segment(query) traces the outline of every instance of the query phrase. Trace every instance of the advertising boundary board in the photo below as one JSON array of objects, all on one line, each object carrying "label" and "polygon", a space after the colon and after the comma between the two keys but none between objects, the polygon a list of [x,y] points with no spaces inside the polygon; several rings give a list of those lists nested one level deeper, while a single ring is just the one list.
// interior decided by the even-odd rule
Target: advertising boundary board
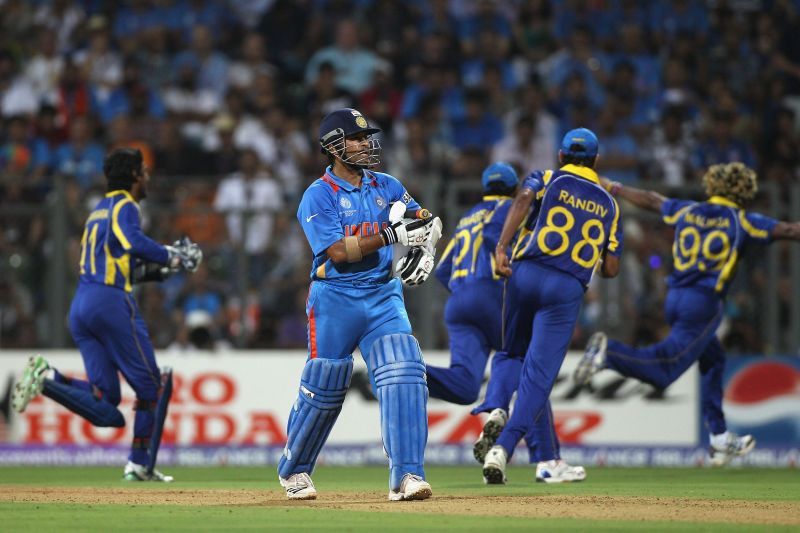
[{"label": "advertising boundary board", "polygon": [[[285,440],[286,417],[294,400],[305,357],[305,351],[230,351],[215,353],[158,353],[159,364],[175,368],[175,391],[165,429],[164,451],[159,460],[166,464],[264,464],[276,462]],[[576,389],[569,378],[580,354],[572,353],[567,357],[551,397],[564,457],[580,459],[585,464],[698,464],[702,449],[698,448],[698,371],[692,369],[664,393],[607,371],[594,378],[592,391]],[[3,412],[4,428],[0,428],[0,464],[117,464],[125,457],[130,435],[130,422],[127,428],[95,428],[50,400],[39,398],[21,415]],[[378,408],[370,389],[366,368],[360,356],[356,356],[355,374],[342,412],[320,460],[329,464],[379,464],[386,461],[380,444]],[[484,418],[469,416],[469,408],[431,399],[429,403],[430,442],[426,451],[428,464],[472,464],[471,446],[481,428]],[[30,352],[5,351],[0,352],[0,398],[7,397]],[[58,369],[75,376],[82,376],[82,363],[77,350],[42,352]],[[449,361],[449,352],[430,351],[424,354],[428,363],[446,367]],[[133,392],[124,384],[121,411],[130,420]],[[523,444],[514,461],[526,463],[527,451]]]}]

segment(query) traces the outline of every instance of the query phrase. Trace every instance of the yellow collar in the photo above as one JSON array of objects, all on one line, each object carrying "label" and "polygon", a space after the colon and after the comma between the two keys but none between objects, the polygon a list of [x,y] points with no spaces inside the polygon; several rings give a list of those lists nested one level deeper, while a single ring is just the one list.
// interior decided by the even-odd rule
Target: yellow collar
[{"label": "yellow collar", "polygon": [[501,195],[485,195],[482,197],[483,201],[497,201],[511,198],[511,196]]},{"label": "yellow collar", "polygon": [[136,203],[136,202],[132,196],[129,191],[123,190],[116,190],[106,193],[105,197],[108,198],[115,197],[113,196],[123,195],[128,199],[134,203]]},{"label": "yellow collar", "polygon": [[580,166],[571,164],[567,164],[560,168],[560,170],[576,175],[594,183],[600,185],[599,179],[597,174],[594,170],[587,167]]},{"label": "yellow collar", "polygon": [[726,206],[741,209],[741,207],[736,203],[724,197],[720,196],[711,196],[707,201],[708,203]]}]

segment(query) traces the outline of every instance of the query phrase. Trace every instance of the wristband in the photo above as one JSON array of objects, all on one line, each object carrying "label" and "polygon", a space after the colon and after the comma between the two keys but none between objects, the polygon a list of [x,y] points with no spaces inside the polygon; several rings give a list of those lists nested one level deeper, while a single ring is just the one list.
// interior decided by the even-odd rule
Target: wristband
[{"label": "wristband", "polygon": [[618,192],[622,186],[622,184],[617,181],[613,181],[609,183],[608,191],[612,196],[616,196]]}]

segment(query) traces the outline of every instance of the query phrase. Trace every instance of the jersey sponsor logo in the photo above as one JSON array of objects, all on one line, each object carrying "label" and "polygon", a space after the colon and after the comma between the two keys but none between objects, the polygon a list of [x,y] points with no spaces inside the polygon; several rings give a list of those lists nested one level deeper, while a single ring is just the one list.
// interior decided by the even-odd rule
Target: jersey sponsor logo
[{"label": "jersey sponsor logo", "polygon": [[587,200],[573,195],[565,190],[561,190],[558,197],[558,200],[577,209],[581,209],[590,213],[597,214],[601,217],[605,217],[609,210],[593,200]]},{"label": "jersey sponsor logo", "polygon": [[345,209],[349,209],[353,206],[349,199],[345,197],[341,197],[339,201],[340,206]]},{"label": "jersey sponsor logo", "polygon": [[382,228],[386,228],[388,225],[387,221],[382,223],[377,222],[364,222],[360,224],[346,225],[343,227],[345,236],[366,236],[378,234]]},{"label": "jersey sponsor logo", "polygon": [[306,221],[307,223],[311,221],[311,219],[312,219],[318,215],[320,213],[316,213],[312,215],[306,217]]},{"label": "jersey sponsor logo", "polygon": [[407,191],[403,193],[402,199],[403,203],[408,204],[410,203],[412,199],[410,194]]}]

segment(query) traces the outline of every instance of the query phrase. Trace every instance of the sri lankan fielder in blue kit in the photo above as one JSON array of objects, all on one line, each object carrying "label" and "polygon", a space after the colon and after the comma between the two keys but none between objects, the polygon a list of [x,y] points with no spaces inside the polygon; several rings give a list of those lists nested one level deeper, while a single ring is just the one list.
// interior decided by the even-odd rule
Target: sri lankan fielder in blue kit
[{"label": "sri lankan fielder in blue kit", "polygon": [[[526,178],[511,207],[495,250],[496,270],[508,279],[505,286],[503,347],[508,359],[522,359],[522,369],[516,389],[517,397],[512,413],[486,455],[483,467],[484,482],[492,484],[505,483],[507,463],[520,440],[531,431],[535,421],[546,413],[550,393],[568,348],[579,313],[586,288],[596,268],[605,278],[617,275],[622,247],[621,227],[617,202],[601,185],[594,168],[598,153],[598,141],[593,132],[583,127],[567,132],[562,141],[559,159],[563,166],[557,170],[537,171]],[[582,479],[581,472],[566,472],[574,468],[561,461],[554,461],[547,475]],[[525,224],[514,245],[512,264],[506,251],[523,220]],[[498,397],[494,390],[498,376],[492,373],[486,397]]]},{"label": "sri lankan fielder in blue kit", "polygon": [[203,256],[196,245],[185,242],[166,247],[150,239],[141,230],[139,201],[146,197],[149,174],[138,149],[116,149],[105,158],[104,167],[108,191],[87,218],[81,244],[79,283],[69,312],[69,328],[82,356],[88,381],[66,376],[50,366],[44,358],[38,355],[31,358],[13,392],[12,406],[22,413],[32,398],[40,394],[50,398],[99,427],[122,427],[126,422],[117,407],[121,400],[119,373],[123,375],[136,394],[132,447],[123,477],[130,481],[172,481],[172,477],[164,475],[154,468],[171,390],[171,371],[160,372],[145,323],[140,314],[131,290],[134,282],[160,280],[178,269],[196,270]]},{"label": "sri lankan fielder in blue kit", "polygon": [[665,223],[674,227],[673,270],[669,277],[665,306],[665,315],[671,329],[666,339],[653,345],[635,348],[608,338],[600,331],[590,338],[586,352],[574,375],[578,383],[587,384],[599,369],[608,368],[663,389],[675,381],[697,360],[700,368],[702,413],[710,436],[710,461],[717,466],[723,466],[736,457],[749,453],[755,447],[755,439],[750,435],[738,436],[728,431],[722,408],[722,380],[725,363],[724,349],[715,334],[723,316],[725,296],[743,250],[752,245],[767,244],[778,239],[800,240],[800,223],[783,222],[745,210],[757,194],[757,174],[741,162],[712,165],[702,177],[707,199],[699,202],[667,198],[655,192],[637,189],[614,182],[604,182],[610,192],[642,208],[660,213]]},{"label": "sri lankan fielder in blue kit", "polygon": [[358,110],[346,108],[329,113],[320,124],[319,142],[330,163],[324,174],[307,188],[296,213],[313,253],[311,281],[307,303],[309,353],[301,378],[299,393],[289,416],[286,446],[278,467],[279,479],[289,499],[315,499],[316,493],[311,477],[318,456],[340,412],[351,377],[355,347],[359,347],[369,370],[370,379],[379,402],[383,443],[389,459],[390,479],[389,500],[416,500],[431,497],[431,486],[426,482],[423,464],[427,433],[427,389],[423,357],[404,308],[401,281],[392,275],[392,245],[396,243],[423,249],[429,274],[434,265],[430,250],[441,235],[440,219],[389,221],[390,205],[400,201],[412,214],[421,208],[394,176],[369,170],[380,162],[380,143],[374,135],[381,130],[371,127]]},{"label": "sri lankan fielder in blue kit", "polygon": [[[466,212],[457,225],[456,230],[435,271],[436,278],[452,292],[445,306],[445,320],[448,329],[451,358],[449,369],[427,365],[428,385],[431,397],[462,405],[473,404],[478,398],[487,362],[493,349],[497,358],[507,358],[507,354],[501,350],[502,340],[501,330],[504,278],[495,272],[494,251],[519,181],[515,170],[508,163],[498,162],[487,166],[482,175],[483,199]],[[555,430],[549,401],[544,415],[536,419],[530,433],[525,436],[531,463],[537,464],[537,475],[543,473],[548,466],[547,462],[560,460],[559,442]],[[482,464],[489,449],[482,444],[488,440],[487,435],[502,425],[507,418],[508,405],[494,406],[493,400],[489,398],[488,403],[493,405],[490,416],[475,446],[475,457]],[[506,364],[494,365],[494,372],[507,372],[519,376],[523,360],[511,357]],[[561,480],[554,476],[547,476],[547,480]]]}]

